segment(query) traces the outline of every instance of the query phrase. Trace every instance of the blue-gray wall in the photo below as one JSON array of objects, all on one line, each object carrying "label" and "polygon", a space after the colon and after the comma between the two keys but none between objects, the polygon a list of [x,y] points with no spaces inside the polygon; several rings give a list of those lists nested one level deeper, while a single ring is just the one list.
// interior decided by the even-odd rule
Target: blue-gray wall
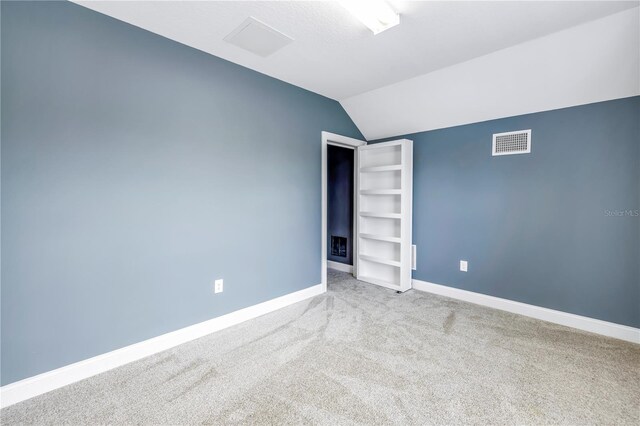
[{"label": "blue-gray wall", "polygon": [[[327,196],[328,200],[327,209],[327,247],[328,251],[327,256],[328,260],[353,265],[353,236],[354,162],[354,150],[335,146],[328,145],[327,156]],[[347,237],[347,257],[331,255],[331,235]]]},{"label": "blue-gray wall", "polygon": [[[320,283],[320,164],[321,130],[356,137],[362,137],[338,103],[70,3],[2,2],[2,163],[1,384],[6,384]],[[225,278],[225,293],[213,296],[213,279]]]},{"label": "blue-gray wall", "polygon": [[[640,326],[640,200],[640,97],[629,98],[407,135],[414,143],[414,185],[413,240],[417,247],[417,268],[413,278],[636,327]],[[492,133],[532,128],[532,152],[528,155],[491,157]],[[469,261],[469,272],[459,272],[460,259]]]}]

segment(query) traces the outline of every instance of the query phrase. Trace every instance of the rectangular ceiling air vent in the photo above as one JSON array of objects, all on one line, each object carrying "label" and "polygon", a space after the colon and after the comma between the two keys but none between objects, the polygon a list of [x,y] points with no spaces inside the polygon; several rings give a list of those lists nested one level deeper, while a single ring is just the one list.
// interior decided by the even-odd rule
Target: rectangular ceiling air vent
[{"label": "rectangular ceiling air vent", "polygon": [[492,155],[495,156],[531,153],[531,129],[528,130],[525,130],[493,134]]},{"label": "rectangular ceiling air vent", "polygon": [[263,57],[267,57],[292,42],[292,38],[256,19],[250,16],[238,27],[223,39],[226,41],[250,52]]}]

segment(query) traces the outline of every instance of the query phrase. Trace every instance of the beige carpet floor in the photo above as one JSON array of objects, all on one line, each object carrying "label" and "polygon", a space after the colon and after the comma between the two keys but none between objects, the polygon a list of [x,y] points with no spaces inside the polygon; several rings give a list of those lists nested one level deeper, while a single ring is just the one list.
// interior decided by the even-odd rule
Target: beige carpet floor
[{"label": "beige carpet floor", "polygon": [[402,294],[357,281],[343,273],[331,271],[328,293],[173,349],[1,410],[0,420],[3,425],[18,424],[309,424],[344,425],[409,424],[569,424],[640,425],[640,346],[417,291]]}]

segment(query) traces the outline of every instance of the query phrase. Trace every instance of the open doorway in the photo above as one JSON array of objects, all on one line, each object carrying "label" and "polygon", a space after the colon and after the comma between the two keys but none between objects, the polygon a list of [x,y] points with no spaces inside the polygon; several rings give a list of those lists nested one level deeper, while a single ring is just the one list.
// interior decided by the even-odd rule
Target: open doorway
[{"label": "open doorway", "polygon": [[[360,146],[366,145],[365,141],[355,139],[327,132],[322,132],[321,142],[322,156],[321,164],[322,184],[321,277],[325,292],[327,284],[327,268],[330,264],[334,268],[349,272],[355,271],[357,247],[355,213],[357,210],[357,198],[355,194],[358,176],[357,171],[357,157],[354,150]],[[331,148],[333,169],[332,178],[332,217],[331,232],[329,232],[329,152]],[[345,173],[349,173],[349,169],[351,174],[351,180],[346,179]],[[334,151],[333,148],[342,149],[346,151]],[[336,245],[332,247],[332,235]],[[347,241],[341,240],[335,237],[344,237]]]},{"label": "open doorway", "polygon": [[327,148],[327,260],[329,268],[351,273],[353,272],[353,261],[354,253],[353,248],[355,219],[354,214],[354,186],[355,182],[354,165],[355,154],[353,149],[329,144]]},{"label": "open doorway", "polygon": [[[348,271],[349,249],[351,250],[352,272],[359,280],[402,292],[411,288],[415,254],[412,244],[412,216],[413,144],[411,140],[402,139],[369,145],[363,141],[322,131],[322,185],[321,282],[326,292],[328,259],[336,257],[344,259],[331,260],[331,265]],[[328,230],[328,152],[331,145],[353,150],[353,187],[343,186],[342,195],[333,195],[333,201],[340,196],[339,203],[344,206],[344,191],[353,194],[351,233],[351,247],[346,240],[340,240],[334,237],[348,237],[349,232],[343,227],[336,230],[332,225],[331,234]]]}]

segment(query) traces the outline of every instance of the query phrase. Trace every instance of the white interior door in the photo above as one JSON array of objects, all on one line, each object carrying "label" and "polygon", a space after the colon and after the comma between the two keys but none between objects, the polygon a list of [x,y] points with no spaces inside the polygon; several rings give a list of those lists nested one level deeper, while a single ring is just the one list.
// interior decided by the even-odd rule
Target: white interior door
[{"label": "white interior door", "polygon": [[357,252],[356,273],[357,279],[396,290],[405,291],[411,288],[412,210],[412,141],[403,139],[393,141],[357,147],[357,165],[358,169],[357,190]]}]

